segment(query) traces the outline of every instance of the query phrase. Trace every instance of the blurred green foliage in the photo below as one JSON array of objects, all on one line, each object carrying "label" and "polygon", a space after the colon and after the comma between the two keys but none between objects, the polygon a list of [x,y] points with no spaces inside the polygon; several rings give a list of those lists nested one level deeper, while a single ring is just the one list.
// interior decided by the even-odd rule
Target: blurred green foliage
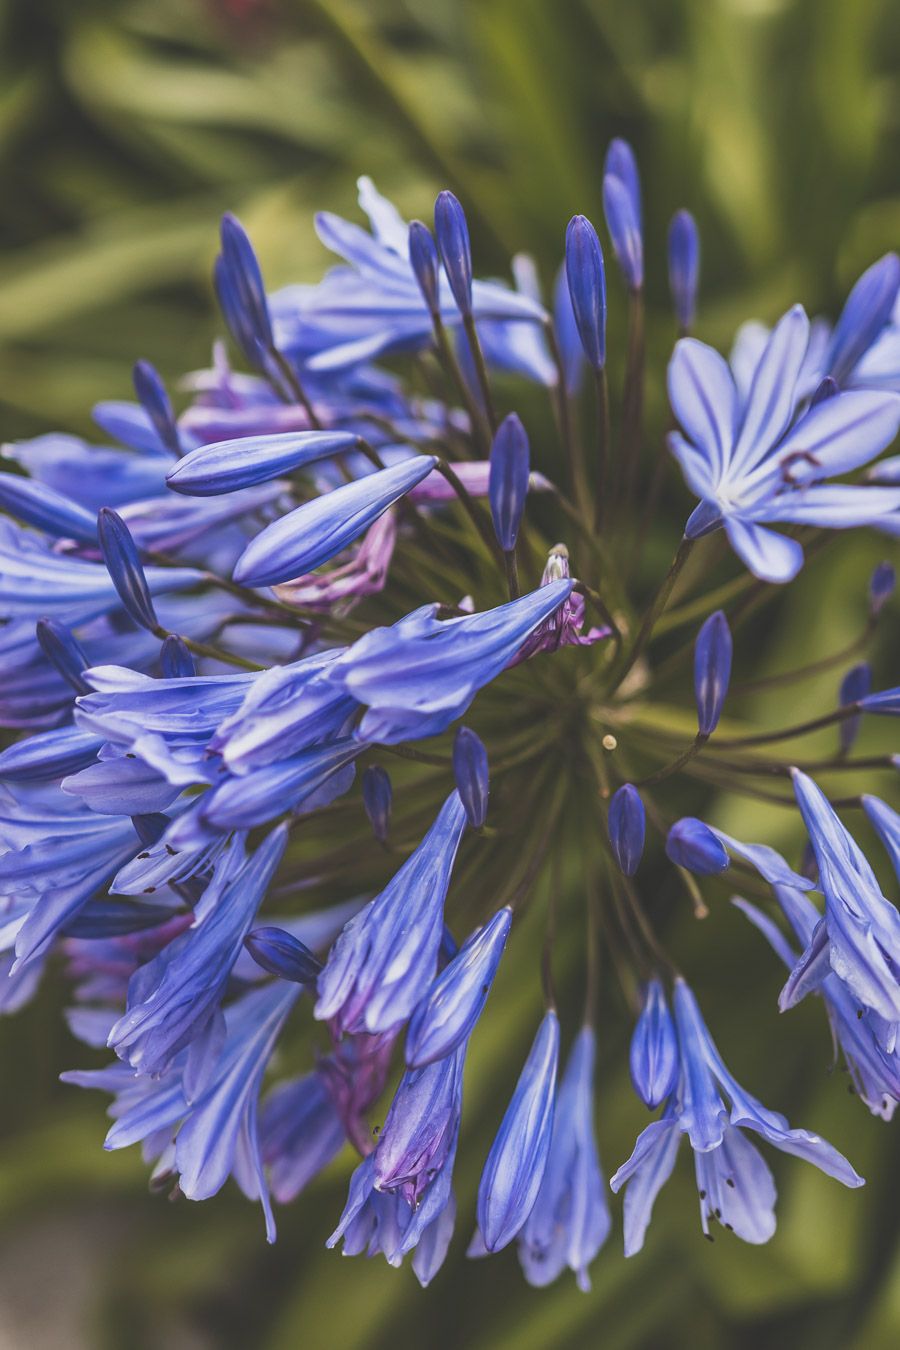
[{"label": "blurred green foliage", "polygon": [[[270,285],[317,278],[326,262],[310,219],[319,206],[353,214],[356,175],[367,172],[407,215],[426,215],[436,189],[452,185],[471,212],[479,272],[504,271],[514,250],[533,250],[548,284],[559,261],[564,224],[576,209],[600,221],[600,166],[609,137],[624,133],[637,147],[645,184],[653,348],[661,362],[671,334],[665,312],[664,234],[670,213],[683,204],[696,211],[703,238],[702,336],[724,345],[744,317],[772,318],[798,297],[813,311],[834,308],[858,270],[900,239],[900,22],[891,0],[241,0],[3,0],[0,4],[0,396],[3,439],[56,427],[87,432],[94,400],[128,394],[131,360],[148,356],[170,378],[205,361],[216,329],[208,282],[220,210],[236,209],[256,241]],[[700,1239],[687,1158],[660,1201],[646,1253],[626,1264],[615,1232],[586,1297],[567,1279],[542,1294],[524,1285],[511,1252],[490,1262],[465,1262],[465,1218],[446,1269],[428,1292],[380,1263],[344,1262],[321,1246],[343,1204],[346,1158],[281,1217],[278,1247],[265,1249],[259,1214],[231,1192],[201,1207],[149,1198],[137,1154],[104,1155],[100,1099],[58,1087],[57,1071],[90,1058],[65,1032],[57,981],[26,1014],[0,1027],[3,1080],[0,1169],[0,1294],[12,1345],[118,1350],[433,1347],[510,1350],[602,1344],[606,1350],[807,1346],[885,1350],[900,1340],[900,1236],[892,1132],[847,1095],[843,1076],[827,1077],[830,1049],[819,1006],[777,1018],[775,962],[741,917],[721,905],[700,925],[673,899],[667,936],[696,987],[725,1054],[753,1091],[842,1147],[875,1184],[852,1195],[801,1164],[779,1159],[780,1212],[778,1236],[766,1249]],[[538,997],[526,940],[512,946],[471,1058],[459,1184],[462,1215],[471,1212],[480,1161],[533,1026]],[[818,559],[750,635],[773,669],[833,648],[858,626],[866,575],[885,543],[864,536]],[[600,1139],[607,1164],[618,1164],[644,1120],[626,1084],[624,1018],[611,993],[602,1030]],[[723,801],[718,819],[744,836],[797,847],[790,816],[778,808]],[[745,711],[785,722],[799,697],[767,693]],[[662,419],[660,380],[649,387],[650,413]],[[62,1329],[48,1339],[46,1318],[55,1298]]]}]

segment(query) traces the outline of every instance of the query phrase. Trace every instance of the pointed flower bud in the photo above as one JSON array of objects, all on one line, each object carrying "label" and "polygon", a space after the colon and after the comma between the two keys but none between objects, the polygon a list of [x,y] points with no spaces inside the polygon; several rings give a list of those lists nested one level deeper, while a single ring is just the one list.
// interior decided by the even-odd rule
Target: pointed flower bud
[{"label": "pointed flower bud", "polygon": [[893,593],[896,581],[895,569],[890,563],[885,561],[877,565],[871,576],[869,586],[870,614],[872,618],[877,617]]},{"label": "pointed flower bud", "polygon": [[388,773],[381,765],[371,765],[365,771],[362,778],[362,793],[364,807],[377,841],[384,844],[388,838],[392,801],[392,784]]},{"label": "pointed flower bud", "polygon": [[447,1056],[469,1036],[482,1012],[505,947],[512,920],[512,911],[505,906],[485,925],[473,934],[448,964],[417,1007],[409,1024],[406,1045],[406,1061],[409,1068],[420,1067]]},{"label": "pointed flower bud", "polygon": [[215,281],[222,310],[233,336],[248,358],[257,364],[256,344],[269,351],[274,344],[271,322],[262,275],[254,249],[243,227],[234,215],[226,212],[221,223],[222,252],[216,264]]},{"label": "pointed flower bud", "polygon": [[900,285],[900,259],[896,253],[889,253],[868,268],[855,284],[833,331],[824,363],[825,368],[839,385],[843,384],[863,355],[870,347],[890,319]]},{"label": "pointed flower bud", "polygon": [[507,553],[514,549],[524,511],[529,485],[530,453],[528,437],[518,416],[514,412],[505,418],[498,428],[493,441],[490,458],[489,499],[494,528],[500,547]]},{"label": "pointed flower bud", "polygon": [[433,316],[438,314],[440,306],[439,295],[439,259],[433,237],[427,226],[419,220],[415,220],[410,223],[408,244],[410,265],[428,310]]},{"label": "pointed flower bud", "polygon": [[481,829],[486,818],[489,790],[489,771],[487,751],[483,743],[474,731],[464,726],[458,729],[454,740],[453,753],[453,766],[458,791],[470,826],[475,829]]},{"label": "pointed flower bud", "polygon": [[686,332],[692,325],[695,316],[699,271],[700,244],[698,230],[693,216],[686,210],[680,210],[673,216],[668,233],[668,256],[670,289],[677,321],[681,331]]},{"label": "pointed flower bud", "polygon": [[625,876],[633,876],[637,870],[643,853],[645,838],[645,810],[639,791],[631,784],[625,784],[616,791],[610,802],[608,820],[609,837],[615,858]]},{"label": "pointed flower bud", "polygon": [[[839,706],[855,703],[864,698],[870,693],[872,685],[872,669],[868,662],[862,662],[853,666],[845,675],[840,686],[838,698]],[[839,724],[840,750],[845,754],[850,750],[858,735],[862,721],[862,714],[844,719]]]},{"label": "pointed flower bud", "polygon": [[672,862],[700,875],[715,875],[727,869],[730,864],[729,856],[724,845],[713,831],[699,819],[684,816],[670,828],[665,847],[666,853]]},{"label": "pointed flower bud", "polygon": [[323,965],[307,946],[282,928],[271,926],[254,929],[244,939],[244,944],[257,964],[264,970],[282,979],[302,984],[315,985]]},{"label": "pointed flower bud", "polygon": [[454,194],[446,189],[438,195],[435,205],[435,230],[438,248],[454,299],[462,316],[467,319],[472,314],[472,268],[471,251],[468,228],[463,208]]},{"label": "pointed flower bud", "polygon": [[605,271],[602,251],[596,231],[590,221],[582,215],[576,215],[569,223],[566,234],[565,267],[571,306],[577,331],[587,360],[597,370],[603,369],[606,357],[606,317],[607,309]]},{"label": "pointed flower bud", "polygon": [[18,474],[0,473],[0,507],[22,521],[56,538],[70,538],[82,543],[97,545],[97,520],[91,513],[45,484]]},{"label": "pointed flower bud", "polygon": [[730,680],[733,644],[727,619],[722,611],[716,611],[703,623],[696,640],[694,654],[694,680],[699,732],[708,737],[718,724]]},{"label": "pointed flower bud", "polygon": [[413,457],[345,484],[307,502],[281,517],[256,535],[238,560],[233,573],[234,581],[253,587],[271,585],[298,577],[310,572],[335,556],[366,531],[370,525],[432,470],[437,462],[436,456],[425,455]]},{"label": "pointed flower bud", "polygon": [[203,445],[185,455],[166,477],[167,484],[172,490],[186,495],[206,497],[238,491],[290,473],[326,458],[358,448],[359,439],[354,433],[344,432],[298,431],[250,436]]},{"label": "pointed flower bud", "polygon": [[627,142],[617,139],[610,144],[604,168],[603,195],[605,218],[619,266],[630,290],[639,291],[643,286],[643,255],[640,186],[636,163],[633,152]]},{"label": "pointed flower bud", "polygon": [[163,445],[176,456],[181,455],[181,444],[174,413],[169,397],[159,373],[151,363],[145,360],[138,360],[133,367],[133,383],[136,394],[150,422]]},{"label": "pointed flower bud", "polygon": [[192,655],[181,637],[171,633],[163,642],[160,656],[163,678],[190,678],[196,675],[196,666]]},{"label": "pointed flower bud", "polygon": [[559,1040],[559,1026],[556,1012],[549,1010],[543,1019],[486,1162],[479,1185],[477,1208],[479,1229],[485,1247],[490,1253],[502,1249],[517,1235],[533,1209],[545,1173],[552,1132]]},{"label": "pointed flower bud", "polygon": [[661,981],[655,976],[643,989],[643,1007],[635,1027],[630,1046],[630,1073],[635,1092],[650,1110],[656,1109],[674,1091],[678,1076],[678,1045],[674,1022],[669,1009]]},{"label": "pointed flower bud", "polygon": [[111,578],[122,603],[131,618],[141,627],[153,633],[160,627],[135,543],[127,526],[121,516],[111,508],[102,507],[98,515],[98,535],[102,554]]},{"label": "pointed flower bud", "polygon": [[43,653],[55,668],[80,696],[92,693],[92,688],[83,676],[90,663],[70,629],[58,621],[47,619],[39,619],[36,625],[36,636]]}]

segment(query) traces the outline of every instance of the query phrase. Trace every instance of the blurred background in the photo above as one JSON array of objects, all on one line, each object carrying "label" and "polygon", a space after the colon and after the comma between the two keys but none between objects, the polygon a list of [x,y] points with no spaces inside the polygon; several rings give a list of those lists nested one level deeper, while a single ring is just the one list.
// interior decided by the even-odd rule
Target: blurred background
[{"label": "blurred background", "polygon": [[[611,135],[626,135],[637,149],[644,180],[652,346],[661,366],[673,333],[666,309],[664,242],[669,215],[682,205],[695,211],[704,243],[701,336],[724,347],[743,318],[772,319],[797,298],[813,312],[834,311],[857,273],[900,239],[900,14],[894,0],[78,0],[0,0],[0,436],[5,440],[54,428],[87,433],[95,400],[129,395],[132,359],[147,356],[169,380],[206,362],[218,329],[209,280],[220,211],[235,209],[254,238],[270,286],[318,277],[328,260],[311,227],[318,207],[355,215],[355,177],[366,172],[406,215],[428,217],[436,190],[450,185],[470,211],[478,274],[504,273],[515,250],[532,251],[548,284],[559,262],[565,222],[578,210],[601,222],[601,161]],[[150,1197],[138,1153],[103,1154],[103,1099],[58,1085],[59,1070],[92,1060],[65,1032],[61,982],[50,981],[33,1007],[0,1025],[0,1350],[186,1350],[451,1347],[498,1350],[603,1344],[604,1350],[808,1346],[880,1350],[900,1343],[900,1240],[896,1132],[868,1115],[835,1072],[821,1008],[809,1002],[780,1021],[774,1005],[781,971],[739,914],[716,911],[704,925],[679,911],[668,917],[668,940],[695,986],[726,1057],[752,1092],[835,1142],[875,1184],[853,1194],[793,1160],[778,1159],[779,1233],[766,1248],[701,1241],[687,1157],[661,1198],[644,1255],[625,1263],[618,1223],[585,1297],[568,1278],[541,1294],[524,1285],[512,1250],[485,1264],[464,1261],[465,1218],[445,1270],[424,1294],[411,1274],[323,1250],[344,1200],[346,1156],[281,1217],[278,1246],[266,1249],[260,1214],[231,1190],[202,1206]],[[861,625],[866,576],[889,542],[860,534],[812,564],[757,628],[759,658],[780,669],[838,646]],[[464,1214],[499,1110],[494,1083],[510,1084],[535,1022],[536,982],[512,949],[473,1052],[459,1183]],[[620,1009],[601,1030],[599,1138],[610,1171],[626,1156],[643,1119],[624,1075],[625,1022]],[[716,807],[718,824],[797,852],[787,812],[726,802]],[[754,710],[783,723],[791,709],[770,692]],[[650,414],[663,424],[661,374],[648,388]],[[803,697],[834,697],[830,675]],[[679,487],[671,518],[680,524],[686,501]]]}]

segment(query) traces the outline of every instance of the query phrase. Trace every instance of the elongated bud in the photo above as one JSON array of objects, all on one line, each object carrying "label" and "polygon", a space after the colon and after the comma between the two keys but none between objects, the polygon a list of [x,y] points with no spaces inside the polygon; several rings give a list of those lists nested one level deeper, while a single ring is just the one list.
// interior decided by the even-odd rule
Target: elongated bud
[{"label": "elongated bud", "polygon": [[384,844],[388,838],[392,801],[392,786],[388,772],[380,765],[371,765],[365,771],[362,778],[362,793],[364,807],[377,841]]},{"label": "elongated bud", "polygon": [[676,822],[671,828],[667,837],[665,850],[670,861],[700,875],[715,875],[727,869],[730,864],[729,856],[724,846],[711,829],[697,818],[685,817]]},{"label": "elongated bud", "polygon": [[181,453],[181,445],[174,412],[162,379],[153,365],[145,360],[138,360],[133,367],[133,383],[136,394],[146,414],[163,445],[178,457]]},{"label": "elongated bud", "polygon": [[824,365],[829,374],[841,385],[890,319],[900,285],[900,258],[894,253],[889,253],[868,268],[854,285],[832,334]]},{"label": "elongated bud", "polygon": [[869,586],[870,615],[874,618],[878,616],[895,589],[896,577],[895,569],[890,563],[885,561],[876,566],[871,576]]},{"label": "elongated bud", "polygon": [[587,360],[597,370],[603,369],[606,357],[606,320],[607,310],[605,269],[602,251],[596,231],[590,221],[583,215],[577,215],[570,220],[566,234],[565,264],[569,295],[577,331]]},{"label": "elongated bud", "polygon": [[575,396],[580,388],[584,371],[584,352],[576,320],[570,292],[565,261],[557,272],[553,294],[553,321],[563,367],[565,388],[571,397]]},{"label": "elongated bud", "polygon": [[490,456],[489,499],[495,533],[502,550],[509,552],[515,548],[529,486],[530,452],[528,437],[520,418],[512,412],[501,423],[494,437]]},{"label": "elongated bud", "polygon": [[167,485],[175,491],[190,496],[211,496],[230,493],[280,477],[332,456],[348,452],[359,447],[359,436],[349,432],[300,431],[269,433],[232,439],[203,445],[189,452],[167,474]]},{"label": "elongated bud", "polygon": [[604,168],[603,192],[604,212],[617,261],[630,291],[640,291],[643,286],[643,255],[640,186],[636,163],[632,150],[625,141],[617,139],[610,143]]},{"label": "elongated bud", "polygon": [[409,1067],[420,1067],[447,1056],[468,1037],[481,1014],[504,950],[512,920],[512,911],[505,906],[485,925],[474,933],[452,958],[415,1011],[409,1023],[406,1045],[406,1062]]},{"label": "elongated bud", "polygon": [[722,611],[716,611],[703,623],[696,640],[694,654],[694,679],[699,731],[704,736],[710,735],[718,724],[730,680],[733,644],[727,620]]},{"label": "elongated bud", "polygon": [[135,543],[123,519],[112,508],[102,507],[98,515],[98,536],[105,563],[124,607],[137,624],[152,633],[160,627]]},{"label": "elongated bud", "polygon": [[645,810],[639,791],[631,784],[625,784],[616,791],[610,802],[608,820],[609,837],[615,858],[622,872],[628,876],[633,876],[637,870],[643,853],[645,838]]},{"label": "elongated bud", "polygon": [[265,971],[287,981],[314,986],[323,967],[316,956],[303,943],[281,928],[270,926],[255,929],[245,937],[244,943],[256,963]]},{"label": "elongated bud", "polygon": [[[851,668],[843,677],[839,690],[838,700],[839,706],[855,703],[864,698],[870,693],[872,686],[872,667],[866,662],[861,662]],[[859,733],[862,721],[862,714],[846,718],[839,723],[839,734],[841,751],[845,754],[851,749]]]},{"label": "elongated bud", "polygon": [[676,1085],[678,1076],[678,1045],[675,1027],[660,979],[653,977],[645,987],[643,993],[643,1006],[631,1040],[629,1060],[631,1078],[636,1093],[649,1109],[655,1109],[670,1096]]},{"label": "elongated bud", "polygon": [[700,247],[698,230],[693,216],[686,210],[680,210],[673,216],[668,233],[668,256],[670,289],[677,321],[681,332],[687,332],[693,324],[696,308],[696,301],[699,278]]},{"label": "elongated bud", "polygon": [[162,671],[164,678],[189,678],[196,675],[196,666],[192,655],[181,637],[171,634],[163,641],[160,658]]},{"label": "elongated bud", "polygon": [[259,364],[257,346],[269,352],[274,344],[271,322],[261,270],[248,235],[235,216],[226,212],[221,221],[222,252],[216,262],[214,280],[222,311],[232,335],[248,359],[255,365]]},{"label": "elongated bud", "polygon": [[425,224],[417,219],[410,223],[408,244],[410,264],[428,310],[434,317],[439,311],[439,258],[432,234]]},{"label": "elongated bud", "polygon": [[481,739],[470,728],[460,727],[456,733],[453,749],[453,764],[457,787],[469,823],[472,828],[479,829],[483,826],[486,817],[489,791],[489,771],[487,751]]},{"label": "elongated bud", "polygon": [[36,636],[43,653],[55,668],[80,696],[92,692],[91,687],[84,678],[83,673],[90,663],[70,629],[60,622],[48,619],[39,619],[36,625]]},{"label": "elongated bud", "polygon": [[71,538],[83,543],[96,545],[97,535],[96,519],[92,514],[45,484],[18,474],[0,473],[0,507],[24,522],[56,538]]},{"label": "elongated bud", "polygon": [[440,193],[435,204],[435,233],[440,254],[456,305],[464,318],[468,318],[472,312],[472,268],[471,251],[468,228],[463,208],[453,193],[446,190]]}]

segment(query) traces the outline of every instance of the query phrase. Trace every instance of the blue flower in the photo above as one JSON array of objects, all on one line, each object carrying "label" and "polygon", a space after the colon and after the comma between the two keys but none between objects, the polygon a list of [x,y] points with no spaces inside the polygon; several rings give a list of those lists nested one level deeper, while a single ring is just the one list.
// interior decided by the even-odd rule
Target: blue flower
[{"label": "blue flower", "polygon": [[86,544],[96,544],[97,536],[96,516],[47,485],[18,474],[0,473],[0,507],[23,522],[56,538],[71,538]]},{"label": "blue flower", "polygon": [[127,1009],[110,1031],[109,1043],[119,1056],[143,1074],[158,1074],[169,1067],[177,1053],[203,1033],[216,1012],[228,979],[267,888],[279,864],[288,838],[284,825],[273,831],[246,862],[241,844],[237,841],[220,861],[191,928],[166,947],[154,961],[139,969],[129,986]]},{"label": "blue flower", "polygon": [[594,1127],[594,1067],[596,1052],[594,1031],[584,1026],[574,1041],[557,1096],[549,1154],[536,1201],[518,1236],[519,1258],[528,1283],[541,1288],[555,1280],[567,1266],[575,1273],[579,1288],[586,1293],[590,1290],[589,1266],[610,1234],[611,1218],[599,1162]]},{"label": "blue flower", "polygon": [[671,861],[701,875],[713,875],[726,870],[730,865],[729,851],[752,865],[764,880],[772,884],[792,885],[804,890],[812,888],[813,883],[792,870],[777,851],[763,844],[745,844],[720,830],[692,817],[684,817],[671,826],[666,843],[666,852]]},{"label": "blue flower", "polygon": [[357,538],[391,505],[402,497],[431,471],[437,462],[435,456],[416,456],[348,483],[301,505],[268,526],[250,542],[234,568],[234,580],[246,585],[261,586],[286,581],[312,570],[335,556]]},{"label": "blue flower", "polygon": [[707,1029],[695,998],[681,978],[674,984],[681,1070],[680,1081],[661,1118],[642,1131],[631,1157],[616,1173],[609,1184],[615,1192],[628,1183],[624,1212],[626,1257],[641,1250],[656,1196],[673,1169],[680,1139],[686,1133],[694,1153],[703,1231],[708,1236],[712,1218],[751,1244],[768,1241],[775,1229],[775,1188],[771,1173],[755,1146],[740,1131],[749,1129],[780,1150],[806,1159],[847,1186],[856,1187],[864,1183],[844,1157],[818,1135],[791,1127],[783,1116],[766,1108],[743,1089],[729,1073]]},{"label": "blue flower", "polygon": [[353,645],[332,667],[328,677],[367,708],[357,733],[363,740],[389,744],[408,739],[438,734],[464,713],[479,689],[496,677],[515,657],[530,633],[559,608],[571,592],[571,581],[557,581],[492,610],[439,621],[435,604],[421,607],[390,628],[375,628]]},{"label": "blue flower", "polygon": [[[900,1049],[895,1045],[889,1050],[882,1044],[883,1030],[876,1015],[861,1007],[847,986],[833,973],[828,972],[817,990],[822,995],[834,1043],[840,1046],[856,1092],[872,1113],[890,1120],[900,1098]],[[787,887],[775,887],[775,893],[781,907],[803,947],[809,944],[821,917],[813,902],[803,893]],[[790,971],[796,965],[797,954],[780,929],[755,906],[736,897],[733,902],[763,934]]]},{"label": "blue flower", "polygon": [[742,396],[725,361],[711,348],[691,338],[679,340],[669,366],[668,385],[672,407],[684,434],[672,433],[668,441],[688,484],[702,501],[685,528],[690,538],[723,524],[732,546],[755,576],[771,582],[788,582],[803,565],[801,545],[764,527],[769,524],[803,524],[835,529],[872,523],[900,507],[900,495],[891,489],[826,484],[821,480],[848,472],[872,460],[893,439],[900,424],[900,397],[870,390],[843,391],[798,415],[798,382],[809,339],[809,323],[801,306],[795,306],[777,323],[760,357],[747,396]]},{"label": "blue flower", "polygon": [[509,1244],[523,1227],[536,1202],[547,1164],[553,1125],[559,1038],[559,1023],[555,1012],[551,1010],[545,1014],[483,1169],[478,1191],[477,1212],[480,1236],[487,1250],[494,1253]]},{"label": "blue flower", "polygon": [[648,1108],[655,1109],[674,1091],[678,1078],[678,1044],[675,1028],[662,985],[658,977],[654,977],[644,986],[642,1010],[635,1026],[630,1045],[629,1064],[632,1083],[637,1094]]},{"label": "blue flower", "polygon": [[900,1021],[900,913],[882,893],[872,868],[818,786],[804,772],[793,769],[794,790],[818,866],[819,884],[825,898],[825,916],[813,933],[782,994],[780,1005],[787,1008],[819,985],[831,968],[864,1008],[869,1008],[891,1026]]},{"label": "blue flower", "polygon": [[383,1032],[397,1028],[405,1022],[434,979],[443,925],[443,907],[458,846],[466,825],[466,815],[458,794],[455,790],[446,800],[432,828],[377,898],[367,904],[345,927],[332,950],[318,983],[317,1019],[332,1021],[338,1033],[358,1031]]},{"label": "blue flower", "polygon": [[202,445],[186,455],[167,473],[166,482],[174,491],[191,496],[210,496],[238,491],[296,471],[308,465],[358,448],[359,438],[350,432],[297,431],[249,436]]},{"label": "blue flower", "polygon": [[401,1078],[378,1139],[373,1162],[373,1183],[378,1190],[399,1192],[412,1209],[416,1209],[443,1169],[452,1163],[456,1149],[462,1110],[462,1078],[466,1047],[465,1041],[446,1057],[419,1068],[407,1069]]},{"label": "blue flower", "polygon": [[416,1008],[409,1022],[406,1044],[406,1064],[412,1068],[418,1068],[449,1055],[469,1036],[482,1012],[506,944],[512,920],[512,911],[504,906],[483,926],[475,931],[448,963]]}]

